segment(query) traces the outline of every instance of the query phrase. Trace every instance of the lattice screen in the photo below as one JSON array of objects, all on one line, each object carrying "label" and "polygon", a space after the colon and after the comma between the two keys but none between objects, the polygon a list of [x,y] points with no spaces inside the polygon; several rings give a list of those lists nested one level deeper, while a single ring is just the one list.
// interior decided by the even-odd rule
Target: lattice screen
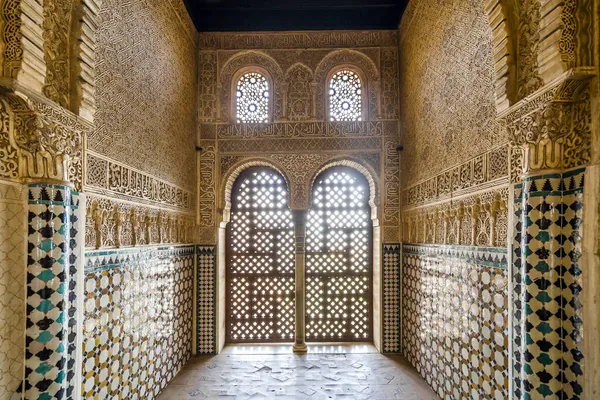
[{"label": "lattice screen", "polygon": [[244,171],[238,178],[233,186],[231,218],[227,232],[227,338],[228,342],[260,342],[293,341],[295,324],[295,264],[293,222],[291,213],[288,207],[288,193],[284,179],[276,172],[268,168],[256,167]]},{"label": "lattice screen", "polygon": [[307,230],[306,277],[306,329],[307,341],[370,341],[372,337],[372,226],[369,203],[369,185],[365,178],[353,169],[345,167],[336,167],[326,171],[318,177],[313,186],[312,203],[308,218]]}]

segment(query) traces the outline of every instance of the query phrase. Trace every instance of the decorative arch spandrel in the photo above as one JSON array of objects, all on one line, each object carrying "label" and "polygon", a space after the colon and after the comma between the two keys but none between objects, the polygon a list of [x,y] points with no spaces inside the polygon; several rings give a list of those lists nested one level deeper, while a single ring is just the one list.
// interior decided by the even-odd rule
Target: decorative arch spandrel
[{"label": "decorative arch spandrel", "polygon": [[285,100],[284,119],[292,121],[304,121],[314,119],[315,115],[314,108],[314,98],[316,94],[315,87],[313,83],[313,72],[304,63],[295,63],[286,71],[285,80]]}]

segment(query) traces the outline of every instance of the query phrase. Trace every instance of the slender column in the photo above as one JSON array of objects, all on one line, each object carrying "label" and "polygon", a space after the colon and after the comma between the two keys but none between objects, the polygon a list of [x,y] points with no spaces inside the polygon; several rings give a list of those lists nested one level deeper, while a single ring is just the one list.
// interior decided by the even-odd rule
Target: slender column
[{"label": "slender column", "polygon": [[305,246],[306,226],[308,210],[292,210],[295,229],[295,320],[295,340],[293,348],[293,352],[307,352],[307,347],[305,341]]}]

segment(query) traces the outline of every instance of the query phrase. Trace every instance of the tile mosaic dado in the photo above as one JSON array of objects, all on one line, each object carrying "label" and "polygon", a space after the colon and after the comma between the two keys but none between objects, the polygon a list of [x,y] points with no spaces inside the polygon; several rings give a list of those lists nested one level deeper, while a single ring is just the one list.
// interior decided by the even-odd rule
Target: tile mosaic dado
[{"label": "tile mosaic dado", "polygon": [[508,289],[507,250],[499,248],[479,248],[463,246],[420,245],[406,244],[402,246],[403,324],[403,354],[407,358],[441,398],[448,399],[478,398],[483,399],[506,399],[508,395]]},{"label": "tile mosaic dado", "polygon": [[33,184],[28,186],[28,248],[27,271],[27,316],[25,338],[26,351],[24,389],[26,398],[65,398],[68,392],[68,388],[73,378],[73,363],[69,364],[69,315],[72,297],[76,293],[71,291],[70,285],[71,279],[70,273],[75,261],[72,259],[73,249],[78,245],[71,233],[72,225],[71,218],[77,207],[77,193],[64,186],[40,184]]},{"label": "tile mosaic dado", "polygon": [[514,392],[517,399],[534,397],[581,399],[583,380],[583,343],[581,289],[581,272],[578,262],[581,252],[581,230],[583,203],[584,169],[579,169],[560,174],[551,174],[525,178],[522,187],[518,186],[515,191],[515,209],[521,213],[521,217],[514,227],[513,251],[515,262],[513,285],[515,292],[515,330],[514,334],[515,364]]},{"label": "tile mosaic dado", "polygon": [[25,334],[25,293],[24,289],[25,275],[25,236],[14,232],[24,232],[27,205],[24,196],[24,189],[22,185],[0,183],[0,399],[5,400],[16,398],[20,399],[21,395],[15,393],[20,389],[23,378],[23,365],[25,354],[23,338]]},{"label": "tile mosaic dado", "polygon": [[197,295],[196,304],[196,354],[203,355],[216,354],[217,350],[216,345],[216,275],[217,271],[216,262],[216,246],[206,245],[198,245],[196,248],[197,261],[196,280],[196,291]]},{"label": "tile mosaic dado", "polygon": [[401,349],[400,322],[400,262],[401,254],[400,249],[400,244],[383,244],[382,262],[383,308],[383,353],[399,353]]},{"label": "tile mosaic dado", "polygon": [[194,264],[195,246],[145,247],[119,250],[86,252],[85,280],[84,287],[83,369],[82,398],[98,400],[112,398],[142,399],[155,398],[173,378],[191,356]]}]

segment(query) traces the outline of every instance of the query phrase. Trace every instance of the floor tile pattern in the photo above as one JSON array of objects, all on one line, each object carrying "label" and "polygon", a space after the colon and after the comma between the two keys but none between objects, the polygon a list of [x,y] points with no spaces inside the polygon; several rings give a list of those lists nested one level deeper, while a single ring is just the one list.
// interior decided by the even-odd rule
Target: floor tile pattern
[{"label": "floor tile pattern", "polygon": [[0,184],[0,400],[9,400],[21,385],[23,379],[24,343],[23,338],[25,334],[25,293],[24,289],[25,275],[25,236],[14,232],[23,232],[25,228],[26,209],[27,205],[23,197],[23,189],[22,185]]},{"label": "floor tile pattern", "polygon": [[522,213],[521,224],[516,226],[517,236],[520,240],[521,272],[515,276],[515,286],[520,286],[521,294],[515,298],[523,303],[517,307],[525,312],[519,315],[521,319],[515,325],[517,329],[514,339],[516,356],[515,369],[515,393],[517,398],[542,397],[546,399],[582,399],[583,381],[583,330],[581,292],[582,288],[581,273],[578,263],[581,252],[581,230],[583,203],[584,170],[580,169],[561,174],[551,174],[525,178],[522,193]]},{"label": "floor tile pattern", "polygon": [[311,354],[309,344],[309,354],[301,355],[286,354],[246,355],[223,353],[217,356],[204,356],[192,358],[190,361],[161,395],[158,400],[201,399],[273,399],[284,400],[363,399],[380,400],[393,399],[416,400],[432,400],[438,398],[406,361],[398,356],[386,356],[379,354],[355,354],[349,353],[327,354]]},{"label": "floor tile pattern", "polygon": [[446,399],[506,399],[508,395],[508,282],[506,249],[490,248],[477,250],[483,265],[477,263],[475,257],[463,257],[475,250],[461,246],[449,246],[403,245],[403,354],[440,397]]},{"label": "floor tile pattern", "polygon": [[185,364],[191,355],[194,263],[194,246],[175,246],[171,247],[151,247],[109,251],[95,251],[86,253],[84,293],[83,368],[82,398],[96,400],[122,398],[130,400],[155,398]]},{"label": "floor tile pattern", "polygon": [[400,324],[400,244],[383,244],[383,275],[382,279],[383,283],[383,353],[399,353],[401,349]]},{"label": "floor tile pattern", "polygon": [[41,184],[33,184],[28,187],[28,250],[27,273],[27,306],[25,380],[24,385],[25,397],[35,399],[65,398],[68,384],[67,369],[68,347],[68,307],[69,257],[71,253],[70,223],[71,191],[70,187]]},{"label": "floor tile pattern", "polygon": [[212,354],[216,354],[216,246],[204,245],[198,245],[196,248],[197,262],[196,291],[197,295],[196,304],[196,353],[200,355]]}]

